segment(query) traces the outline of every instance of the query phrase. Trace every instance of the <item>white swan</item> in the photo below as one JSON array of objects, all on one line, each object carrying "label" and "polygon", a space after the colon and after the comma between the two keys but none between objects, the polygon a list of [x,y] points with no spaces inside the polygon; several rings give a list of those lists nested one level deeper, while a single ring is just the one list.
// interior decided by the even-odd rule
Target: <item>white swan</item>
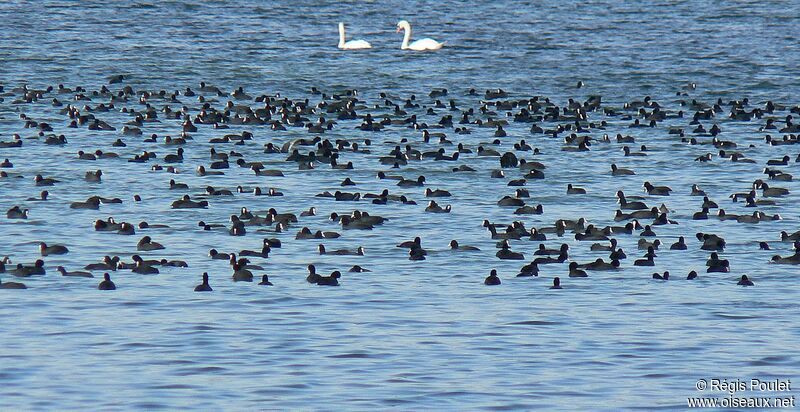
[{"label": "white swan", "polygon": [[444,44],[430,38],[419,39],[410,44],[409,43],[411,35],[411,26],[406,20],[402,20],[397,23],[397,32],[405,31],[402,46],[401,44],[401,49],[406,50],[424,51],[425,50],[439,50]]},{"label": "white swan", "polygon": [[344,24],[340,22],[339,25],[339,41],[338,48],[341,49],[355,50],[356,49],[369,49],[372,47],[370,43],[364,40],[353,40],[345,42],[345,33]]}]

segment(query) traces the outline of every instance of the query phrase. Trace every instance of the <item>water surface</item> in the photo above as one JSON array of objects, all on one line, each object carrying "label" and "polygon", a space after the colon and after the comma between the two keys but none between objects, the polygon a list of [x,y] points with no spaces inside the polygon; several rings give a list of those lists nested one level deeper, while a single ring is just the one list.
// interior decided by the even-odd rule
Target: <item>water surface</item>
[{"label": "water surface", "polygon": [[[795,377],[800,365],[793,342],[798,341],[796,269],[766,264],[772,254],[790,254],[790,245],[776,242],[779,230],[798,230],[796,183],[780,182],[793,193],[764,212],[781,214],[785,220],[754,225],[689,219],[700,203],[688,193],[695,182],[731,213],[751,212],[726,198],[732,191],[747,191],[766,160],[796,153],[791,146],[764,146],[759,122],[721,122],[725,139],[736,141],[756,165],[693,162],[709,148],[684,145],[665,132],[668,126],[686,126],[686,119],[664,121],[657,131],[628,129],[625,121],[610,119],[609,134],[630,133],[653,150],[646,159],[626,159],[616,143],[571,156],[560,152],[561,140],[531,135],[527,124],[510,124],[502,150],[523,137],[542,150],[548,178],[529,185],[535,203],[545,204],[545,215],[521,218],[528,227],[550,225],[557,219],[581,216],[598,225],[612,224],[615,190],[640,195],[644,179],[673,187],[676,195],[647,203],[667,203],[680,225],[655,229],[666,244],[701,231],[725,236],[732,274],[704,274],[706,256],[690,238],[687,253],[659,252],[656,268],[632,268],[637,236],[619,238],[630,257],[623,271],[591,273],[589,279],[567,280],[565,266],[546,267],[537,279],[514,279],[520,262],[499,261],[481,220],[509,222],[517,218],[494,202],[513,189],[488,177],[497,159],[469,159],[477,174],[455,174],[439,162],[416,163],[398,173],[427,176],[431,187],[453,192],[451,215],[424,214],[420,207],[325,201],[313,195],[336,188],[346,175],[359,183],[358,192],[377,192],[386,187],[425,202],[420,189],[398,189],[374,178],[384,140],[419,139],[419,131],[394,128],[377,135],[355,130],[356,121],[343,122],[323,138],[375,139],[374,155],[350,155],[355,171],[299,170],[261,152],[262,144],[310,136],[303,129],[279,133],[244,127],[255,132],[255,143],[237,148],[247,159],[270,161],[286,170],[286,178],[258,178],[244,169],[232,169],[222,178],[199,178],[190,170],[208,162],[208,140],[225,132],[201,127],[177,178],[198,193],[208,184],[224,188],[255,184],[282,189],[286,197],[213,199],[209,211],[172,211],[171,176],[134,163],[75,159],[76,150],[112,150],[127,158],[146,149],[163,155],[174,149],[126,138],[128,148],[110,148],[118,134],[71,129],[49,104],[12,105],[9,96],[0,106],[0,139],[33,135],[18,118],[20,112],[50,123],[71,142],[62,148],[26,140],[24,148],[0,150],[26,178],[0,182],[2,211],[38,193],[30,178],[38,172],[64,181],[52,191],[52,202],[30,205],[32,218],[23,223],[0,218],[0,254],[27,264],[38,257],[37,241],[68,244],[70,255],[47,257],[48,276],[23,280],[31,289],[0,293],[0,406],[4,409],[375,409],[682,409],[698,378]],[[307,98],[313,85],[329,93],[355,87],[366,102],[380,104],[379,92],[402,98],[414,93],[424,105],[431,87],[446,87],[463,108],[478,104],[465,91],[502,87],[516,97],[547,96],[559,104],[601,93],[605,105],[618,107],[648,95],[676,111],[682,84],[697,82],[689,97],[707,101],[749,98],[755,108],[770,100],[793,106],[800,90],[797,2],[686,1],[682,2],[487,2],[294,2],[287,4],[86,1],[79,4],[7,2],[0,5],[0,82],[8,90],[24,83],[39,88],[60,83],[96,90],[112,74],[124,74],[135,89],[180,90],[204,80],[228,90],[242,85],[248,92]],[[365,246],[366,257],[317,256],[314,241],[292,241],[298,226],[279,236],[285,243],[265,264],[275,288],[230,283],[227,263],[206,258],[211,247],[229,251],[259,248],[262,234],[235,238],[222,232],[204,233],[195,226],[198,219],[222,223],[242,206],[298,213],[314,203],[321,215],[300,222],[315,229],[339,230],[325,215],[359,208],[392,219],[371,233],[349,233],[325,244],[335,248]],[[59,277],[56,265],[75,270],[108,254],[130,258],[138,238],[90,231],[93,220],[110,216],[129,223],[145,220],[173,227],[147,232],[168,249],[143,255],[185,259],[190,269],[165,269],[156,277],[114,272],[118,291],[99,294],[94,280]],[[412,22],[415,36],[448,41],[445,49],[434,53],[403,53],[394,26],[401,17]],[[323,274],[361,264],[373,272],[344,275],[340,288],[321,288],[305,283],[305,265],[315,263]],[[375,50],[349,54],[336,49],[338,20],[346,23],[350,37],[370,40]],[[433,253],[425,262],[410,262],[395,244],[418,234]],[[103,205],[99,211],[70,211],[65,204],[96,194],[125,199],[122,205]],[[567,237],[546,242],[548,248],[570,242],[575,261],[587,262],[601,256]],[[471,146],[493,139],[493,130],[476,128],[471,136],[448,136]],[[451,254],[445,249],[450,238],[484,249],[476,254]],[[210,272],[215,293],[198,295],[191,291],[203,271]],[[610,179],[608,163],[636,169],[637,177]],[[105,183],[90,186],[81,180],[85,171],[103,168]],[[503,285],[489,289],[481,283],[490,268],[498,268]],[[178,134],[175,122],[148,127],[146,133]],[[586,197],[563,196],[570,181],[590,190]],[[129,117],[113,111],[98,116],[120,128]],[[650,273],[668,270],[680,280],[654,283]],[[736,288],[735,279],[745,272],[757,282],[754,288]],[[566,288],[556,293],[547,289],[554,276],[561,276]],[[519,242],[513,248],[531,255],[538,242]],[[755,242],[768,239],[776,250],[759,252]],[[682,281],[692,268],[702,272],[697,282]],[[143,203],[131,202],[132,193],[142,194]]]}]

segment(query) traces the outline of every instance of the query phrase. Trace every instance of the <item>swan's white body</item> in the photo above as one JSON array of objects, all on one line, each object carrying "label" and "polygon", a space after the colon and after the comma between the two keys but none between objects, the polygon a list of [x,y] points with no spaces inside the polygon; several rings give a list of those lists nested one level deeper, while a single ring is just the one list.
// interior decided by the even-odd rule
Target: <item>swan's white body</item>
[{"label": "swan's white body", "polygon": [[404,36],[401,49],[406,50],[424,51],[427,50],[439,50],[444,44],[430,38],[425,38],[417,40],[409,44],[411,36],[411,26],[407,21],[403,20],[397,23],[397,32],[404,31]]},{"label": "swan's white body", "polygon": [[364,40],[353,40],[345,42],[345,31],[343,23],[339,23],[339,41],[338,48],[341,49],[355,50],[358,49],[371,49],[371,44]]}]

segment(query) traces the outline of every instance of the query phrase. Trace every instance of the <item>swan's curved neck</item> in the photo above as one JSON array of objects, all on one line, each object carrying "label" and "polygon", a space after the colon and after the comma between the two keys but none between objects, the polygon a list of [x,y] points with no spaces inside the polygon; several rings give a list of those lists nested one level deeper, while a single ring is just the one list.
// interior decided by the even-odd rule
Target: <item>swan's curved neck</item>
[{"label": "swan's curved neck", "polygon": [[339,42],[338,47],[343,47],[345,43],[345,35],[344,26],[343,24],[339,24]]},{"label": "swan's curved neck", "polygon": [[404,35],[403,42],[401,46],[401,49],[407,49],[408,47],[411,36],[411,29],[410,25],[406,25],[405,27],[404,25]]}]

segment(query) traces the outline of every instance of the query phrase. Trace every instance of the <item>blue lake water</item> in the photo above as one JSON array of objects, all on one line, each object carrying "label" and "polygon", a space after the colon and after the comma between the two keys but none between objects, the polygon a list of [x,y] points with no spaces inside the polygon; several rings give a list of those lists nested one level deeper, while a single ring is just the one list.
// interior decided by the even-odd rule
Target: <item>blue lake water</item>
[{"label": "blue lake water", "polygon": [[[428,187],[451,191],[452,214],[424,213],[424,188],[401,188],[375,177],[382,157],[403,137],[425,152],[439,146],[421,143],[421,131],[393,125],[379,134],[357,130],[358,120],[343,120],[320,137],[372,141],[371,154],[342,154],[355,170],[299,170],[282,155],[263,154],[263,145],[315,136],[298,127],[279,133],[262,126],[198,127],[177,175],[149,170],[151,165],[124,161],[147,149],[162,157],[176,149],[119,133],[129,116],[116,110],[95,115],[119,129],[109,133],[71,127],[49,100],[70,98],[52,93],[35,104],[15,104],[13,94],[0,101],[0,141],[10,141],[14,132],[23,136],[23,147],[0,149],[23,179],[0,179],[0,210],[19,205],[30,209],[29,220],[0,219],[0,255],[26,265],[39,258],[38,241],[68,245],[70,254],[44,257],[47,276],[17,279],[5,272],[0,280],[25,282],[29,290],[0,290],[0,410],[70,410],[191,409],[214,410],[301,409],[682,410],[698,379],[798,378],[797,266],[767,264],[773,255],[791,255],[791,243],[779,242],[779,232],[800,230],[797,182],[768,182],[791,193],[760,209],[784,220],[754,224],[690,219],[703,201],[689,192],[695,182],[729,213],[748,214],[753,210],[728,199],[731,193],[748,191],[769,158],[792,157],[784,172],[798,174],[797,146],[766,146],[762,120],[730,121],[723,114],[703,125],[720,124],[723,138],[756,163],[694,162],[696,156],[719,151],[711,145],[689,145],[667,132],[670,126],[691,130],[688,117],[664,120],[654,129],[628,129],[631,120],[591,113],[590,120],[610,124],[591,136],[628,134],[649,148],[648,157],[625,157],[620,143],[597,143],[587,152],[562,152],[563,139],[530,134],[530,124],[510,122],[498,151],[506,152],[522,138],[543,154],[516,153],[547,165],[545,181],[529,181],[530,203],[544,205],[543,215],[519,216],[495,203],[515,190],[506,183],[522,174],[506,169],[506,179],[489,178],[498,158],[466,155],[458,162],[420,161],[390,172],[412,178],[424,173]],[[388,113],[379,92],[400,103],[414,93],[419,104],[431,107],[430,89],[445,87],[461,109],[478,108],[484,90],[502,88],[515,100],[543,96],[560,105],[599,93],[605,106],[617,108],[648,95],[672,112],[689,110],[678,101],[695,99],[708,103],[749,98],[751,110],[770,100],[787,106],[773,115],[780,122],[800,100],[798,2],[684,1],[491,2],[470,4],[447,1],[249,3],[245,2],[3,2],[0,6],[0,82],[8,92],[24,84],[39,89],[58,84],[95,90],[119,73],[134,90],[182,90],[203,81],[229,91],[241,85],[246,92],[320,101],[311,86],[330,94],[354,87],[374,117]],[[588,279],[568,278],[566,265],[545,265],[537,278],[515,278],[523,262],[496,259],[495,243],[481,223],[523,221],[528,229],[582,216],[597,226],[614,225],[615,191],[644,196],[648,205],[666,204],[679,224],[654,227],[664,245],[686,236],[688,251],[659,250],[655,268],[636,267],[638,234],[616,236],[628,256],[619,272],[590,272]],[[103,294],[95,288],[100,279],[61,277],[55,267],[77,270],[110,254],[129,262],[144,234],[165,245],[166,250],[140,253],[147,259],[164,257],[188,261],[189,268],[165,268],[156,276],[111,272],[119,290]],[[242,208],[298,213],[315,205],[319,216],[304,217],[285,232],[231,237],[225,230],[201,231],[196,222],[225,223]],[[263,264],[275,287],[231,282],[228,262],[208,259],[209,248],[230,252],[259,248],[265,235],[283,240]],[[284,170],[285,177],[260,177],[235,165],[220,177],[199,177],[192,171],[208,163],[211,146]],[[206,210],[171,210],[170,203],[185,193],[199,195],[207,185],[234,190],[237,185],[278,188],[284,197],[214,197]],[[418,206],[339,202],[314,196],[326,189],[378,193],[385,188],[418,201]],[[731,273],[705,273],[706,253],[693,236],[696,232],[715,233],[726,239]],[[319,256],[315,240],[293,240],[301,226],[342,232],[342,238],[322,241],[331,249],[365,247],[366,256]],[[427,53],[402,52],[395,23],[410,20],[415,38],[430,37],[447,42],[443,50]],[[358,209],[391,219],[371,231],[346,231],[326,217]],[[92,231],[93,221],[111,216],[118,221],[166,224],[171,228],[138,230],[135,237]],[[568,232],[563,238],[548,234],[547,248],[570,244],[570,260],[585,263],[609,254],[591,251]],[[70,141],[66,146],[45,145],[18,115],[49,123]],[[344,53],[336,48],[338,21],[346,23],[349,37],[370,40],[374,50]],[[472,148],[494,139],[494,128],[473,127],[470,136],[444,129],[450,140]],[[328,289],[306,283],[306,266],[313,262],[322,274],[342,270],[341,287]],[[429,254],[426,261],[411,261],[396,244],[420,235]],[[67,205],[95,194],[124,200],[96,210],[73,210]],[[41,190],[32,183],[35,174],[59,179],[48,202],[25,202]],[[208,143],[209,139],[252,130],[255,139],[244,146]],[[180,122],[165,120],[142,128],[146,134],[179,135]],[[118,152],[122,159],[79,160],[75,152],[100,150]],[[646,196],[644,180],[675,189],[670,197]],[[529,263],[539,242],[511,241]],[[203,272],[209,272],[214,293],[192,293]],[[450,239],[483,249],[472,254],[448,251]],[[417,110],[420,119],[435,124],[447,110]],[[635,177],[611,177],[611,162],[636,171]],[[483,279],[493,267],[500,272],[501,286],[484,287]],[[85,171],[103,169],[103,184],[84,183]],[[565,196],[568,182],[587,189],[587,195]],[[657,283],[649,275],[667,270],[676,279]],[[450,173],[458,163],[476,167],[476,173]],[[191,186],[188,191],[169,191],[172,178]],[[752,277],[756,287],[735,286],[742,273]],[[554,276],[562,277],[563,291],[548,290]],[[180,98],[185,105],[197,115],[197,98]],[[338,186],[346,176],[359,184],[353,189]],[[347,273],[354,263],[370,269],[368,273]],[[701,274],[694,282],[683,280],[691,269]],[[773,251],[759,251],[758,241],[769,241]],[[135,100],[121,106],[143,110]],[[119,137],[128,147],[110,146]],[[694,81],[696,91],[681,88]]]}]

